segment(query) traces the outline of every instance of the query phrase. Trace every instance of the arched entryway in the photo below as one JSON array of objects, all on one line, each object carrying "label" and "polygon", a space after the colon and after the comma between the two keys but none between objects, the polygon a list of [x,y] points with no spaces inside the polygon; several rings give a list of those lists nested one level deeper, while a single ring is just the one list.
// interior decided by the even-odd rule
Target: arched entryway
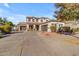
[{"label": "arched entryway", "polygon": [[39,25],[36,25],[36,31],[39,31]]}]

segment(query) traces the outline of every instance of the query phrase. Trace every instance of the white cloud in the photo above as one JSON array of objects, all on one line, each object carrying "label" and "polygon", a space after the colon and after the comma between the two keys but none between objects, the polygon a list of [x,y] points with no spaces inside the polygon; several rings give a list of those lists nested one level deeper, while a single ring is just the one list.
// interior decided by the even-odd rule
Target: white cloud
[{"label": "white cloud", "polygon": [[25,15],[18,14],[11,16],[7,17],[8,20],[13,22],[14,24],[18,24],[20,22],[24,22],[26,17]]},{"label": "white cloud", "polygon": [[4,3],[4,7],[5,5],[8,9],[10,7],[8,3]]},{"label": "white cloud", "polygon": [[0,13],[3,12],[3,9],[0,8]]},{"label": "white cloud", "polygon": [[6,17],[10,20],[11,18],[11,20],[16,19],[12,16],[8,16],[10,17]]},{"label": "white cloud", "polygon": [[0,8],[0,17],[6,17],[13,14],[14,13],[12,13],[9,11],[2,8]]},{"label": "white cloud", "polygon": [[4,9],[0,8],[0,17],[6,16],[4,15],[7,13]]},{"label": "white cloud", "polygon": [[11,21],[15,24],[18,24],[20,22],[24,22],[26,19],[26,15],[21,14],[17,14],[4,9],[0,8],[0,17],[7,17],[7,20]]}]

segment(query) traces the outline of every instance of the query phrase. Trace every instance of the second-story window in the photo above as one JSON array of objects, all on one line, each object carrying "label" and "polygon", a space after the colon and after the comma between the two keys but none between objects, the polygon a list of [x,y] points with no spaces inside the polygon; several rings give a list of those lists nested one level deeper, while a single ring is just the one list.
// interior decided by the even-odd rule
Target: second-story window
[{"label": "second-story window", "polygon": [[36,19],[36,22],[38,22],[38,19]]},{"label": "second-story window", "polygon": [[34,19],[31,20],[34,22]]},{"label": "second-story window", "polygon": [[48,20],[45,21],[48,22]]},{"label": "second-story window", "polygon": [[40,21],[43,22],[43,20]]},{"label": "second-story window", "polygon": [[32,19],[28,19],[29,23],[31,20]]}]

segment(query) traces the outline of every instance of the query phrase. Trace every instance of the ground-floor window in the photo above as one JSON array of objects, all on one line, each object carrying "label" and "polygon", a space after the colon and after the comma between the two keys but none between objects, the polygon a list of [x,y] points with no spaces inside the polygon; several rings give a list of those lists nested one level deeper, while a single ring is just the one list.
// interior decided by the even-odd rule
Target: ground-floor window
[{"label": "ground-floor window", "polygon": [[63,25],[64,24],[59,24],[59,27],[62,27]]},{"label": "ground-floor window", "polygon": [[38,32],[39,28],[39,25],[36,25],[36,29]]}]

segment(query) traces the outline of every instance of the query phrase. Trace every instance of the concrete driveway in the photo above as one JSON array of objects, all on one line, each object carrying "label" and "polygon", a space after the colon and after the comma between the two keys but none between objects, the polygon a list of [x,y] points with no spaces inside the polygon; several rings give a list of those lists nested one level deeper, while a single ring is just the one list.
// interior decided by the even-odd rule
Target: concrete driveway
[{"label": "concrete driveway", "polygon": [[38,35],[37,32],[27,32],[23,33],[19,33],[11,34],[10,36],[0,39],[0,55],[3,56],[64,56],[62,55],[67,56],[67,55],[74,56],[79,55],[79,45],[74,45],[68,44],[65,42],[59,41],[61,40],[56,40],[53,38],[43,38]]}]

